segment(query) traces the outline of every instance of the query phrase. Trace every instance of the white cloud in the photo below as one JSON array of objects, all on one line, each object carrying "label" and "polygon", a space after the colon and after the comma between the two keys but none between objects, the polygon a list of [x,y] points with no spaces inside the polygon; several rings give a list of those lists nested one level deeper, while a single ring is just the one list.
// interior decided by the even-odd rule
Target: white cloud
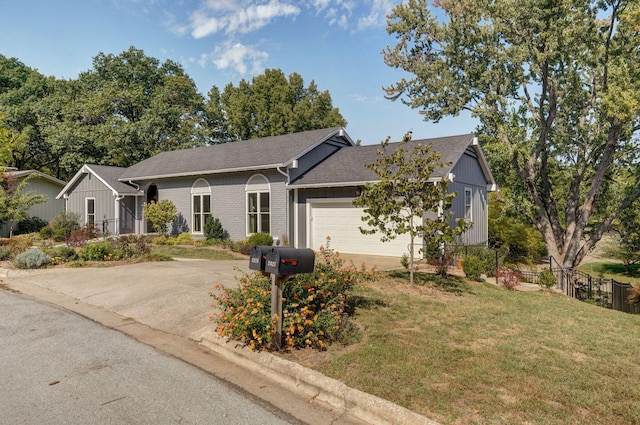
[{"label": "white cloud", "polygon": [[357,28],[359,30],[363,30],[367,28],[382,25],[386,23],[386,17],[391,11],[394,5],[391,0],[373,0],[372,2],[370,11],[368,15],[358,19]]},{"label": "white cloud", "polygon": [[380,96],[368,96],[357,94],[351,94],[349,97],[354,101],[358,103],[361,103],[370,104],[382,102],[386,100],[384,97]]},{"label": "white cloud", "polygon": [[223,0],[208,0],[203,8],[191,14],[192,37],[199,39],[223,31],[228,34],[239,33],[248,33],[259,29],[269,24],[274,20],[280,17],[288,17],[297,16],[301,11],[299,7],[293,4],[276,0],[270,0],[266,2],[255,2]]},{"label": "white cloud", "polygon": [[229,41],[222,46],[217,48],[210,54],[202,54],[198,62],[203,67],[209,62],[213,63],[217,68],[223,70],[230,69],[241,74],[257,74],[263,71],[264,67],[263,64],[268,58],[268,53],[252,48],[254,47],[243,45],[242,43]]},{"label": "white cloud", "polygon": [[[391,11],[397,1],[395,0],[370,0],[363,2],[359,5],[355,0],[311,0],[310,4],[315,10],[317,15],[321,15],[327,22],[331,26],[337,26],[343,29],[351,28],[355,30],[364,30],[371,27],[380,26],[386,24],[386,17]],[[359,15],[354,26],[352,22],[356,13]]]}]

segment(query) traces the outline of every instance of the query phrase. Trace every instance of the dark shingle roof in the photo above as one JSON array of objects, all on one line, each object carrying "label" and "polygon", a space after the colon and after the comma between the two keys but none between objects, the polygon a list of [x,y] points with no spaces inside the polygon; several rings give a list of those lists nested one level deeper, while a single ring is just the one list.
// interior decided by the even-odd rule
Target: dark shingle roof
[{"label": "dark shingle roof", "polygon": [[[357,184],[379,180],[378,176],[365,165],[374,163],[378,151],[381,147],[379,143],[375,145],[357,146],[341,149],[291,184],[292,187],[306,187]],[[432,151],[440,153],[442,163],[451,163],[449,167],[436,169],[432,177],[442,177],[447,175],[474,139],[475,135],[471,134],[410,141],[406,147],[410,150],[419,143],[432,145]],[[400,143],[389,143],[387,151],[392,152],[398,149]]]},{"label": "dark shingle roof", "polygon": [[129,185],[118,180],[126,168],[120,167],[100,165],[90,164],[86,164],[85,167],[89,168],[98,177],[113,190],[114,190],[120,195],[139,195],[140,191]]},{"label": "dark shingle roof", "polygon": [[[338,127],[329,128],[298,133],[235,142],[198,148],[164,152],[130,167],[119,177],[121,181],[167,177],[216,173],[249,169],[255,170],[282,166],[317,144],[340,133],[342,129]],[[345,132],[344,137],[348,138]]]},{"label": "dark shingle roof", "polygon": [[126,169],[121,167],[110,166],[90,164],[85,164],[66,185],[57,196],[58,199],[68,193],[71,189],[85,174],[90,173],[94,175],[106,185],[110,189],[120,196],[125,195],[140,196],[142,192],[133,187],[118,180],[120,176]]}]

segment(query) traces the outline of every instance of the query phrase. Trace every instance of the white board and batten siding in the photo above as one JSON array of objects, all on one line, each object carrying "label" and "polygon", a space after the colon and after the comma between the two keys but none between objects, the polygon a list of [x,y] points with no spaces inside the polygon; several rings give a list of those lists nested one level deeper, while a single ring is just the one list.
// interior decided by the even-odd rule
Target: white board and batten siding
[{"label": "white board and batten siding", "polygon": [[[368,235],[363,235],[359,229],[360,227],[367,228],[366,223],[361,219],[364,214],[363,208],[353,207],[351,199],[307,199],[307,247],[317,250],[322,246],[326,247],[329,238],[329,245],[331,249],[341,253],[349,253],[399,257],[409,253],[410,238],[408,234],[400,235],[388,242],[382,242],[380,233]],[[415,256],[418,257],[418,249],[422,247],[422,238],[416,238],[414,242],[415,246]]]}]

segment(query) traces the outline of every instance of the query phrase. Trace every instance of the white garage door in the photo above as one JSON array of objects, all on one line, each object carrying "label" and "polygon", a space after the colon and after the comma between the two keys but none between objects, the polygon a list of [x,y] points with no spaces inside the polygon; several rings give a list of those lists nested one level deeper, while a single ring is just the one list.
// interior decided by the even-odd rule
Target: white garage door
[{"label": "white garage door", "polygon": [[[338,252],[388,256],[401,256],[409,253],[409,247],[410,239],[408,235],[400,235],[390,242],[380,242],[381,234],[362,235],[358,227],[367,225],[360,219],[363,215],[363,209],[354,207],[350,202],[336,202],[334,203],[310,203],[310,210],[310,247],[317,250],[321,246],[327,246],[327,235],[330,239],[330,247]],[[421,242],[417,237],[416,239],[416,255]]]}]

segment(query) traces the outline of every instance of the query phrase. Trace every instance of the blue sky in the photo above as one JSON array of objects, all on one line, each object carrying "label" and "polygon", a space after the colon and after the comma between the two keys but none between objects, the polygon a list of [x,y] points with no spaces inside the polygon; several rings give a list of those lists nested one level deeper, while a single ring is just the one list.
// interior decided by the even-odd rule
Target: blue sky
[{"label": "blue sky", "polygon": [[398,141],[406,131],[412,130],[415,139],[474,132],[476,122],[467,117],[448,118],[437,124],[424,122],[418,112],[401,103],[385,99],[383,89],[406,75],[385,65],[381,52],[388,45],[394,45],[395,39],[386,33],[386,16],[398,1],[386,0],[124,0],[0,0],[0,54],[15,58],[46,75],[72,79],[92,67],[91,59],[100,52],[118,54],[133,46],[162,61],[169,59],[180,62],[204,96],[214,84],[223,90],[225,85],[260,74],[267,68],[279,68],[287,75],[298,72],[307,86],[313,79],[320,89],[331,92],[333,102],[348,122],[347,131],[353,139],[361,139],[364,144],[378,143],[388,136]]}]

